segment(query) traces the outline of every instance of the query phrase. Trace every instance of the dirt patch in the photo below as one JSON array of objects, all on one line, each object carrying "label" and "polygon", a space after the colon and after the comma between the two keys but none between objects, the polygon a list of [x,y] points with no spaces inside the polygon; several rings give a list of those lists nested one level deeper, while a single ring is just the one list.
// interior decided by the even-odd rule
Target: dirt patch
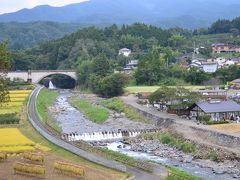
[{"label": "dirt patch", "polygon": [[[62,180],[71,179],[76,180],[74,179],[94,180],[98,180],[102,179],[107,180],[113,180],[120,179],[122,178],[117,176],[119,175],[112,174],[105,171],[92,168],[80,163],[77,163],[73,162],[57,157],[57,156],[50,153],[44,153],[45,158],[45,162],[43,164],[39,163],[33,163],[27,160],[23,159],[22,155],[17,155],[13,157],[10,157],[5,161],[0,162],[0,175],[1,175],[0,179],[3,180],[17,179],[18,180],[39,179]],[[34,176],[22,174],[14,174],[13,165],[16,162],[21,162],[26,163],[37,164],[45,166],[46,170],[46,174],[44,178],[40,176]],[[85,178],[77,177],[59,173],[60,172],[54,171],[53,163],[57,161],[67,162],[70,163],[75,164],[81,166],[85,168],[86,175]]]}]

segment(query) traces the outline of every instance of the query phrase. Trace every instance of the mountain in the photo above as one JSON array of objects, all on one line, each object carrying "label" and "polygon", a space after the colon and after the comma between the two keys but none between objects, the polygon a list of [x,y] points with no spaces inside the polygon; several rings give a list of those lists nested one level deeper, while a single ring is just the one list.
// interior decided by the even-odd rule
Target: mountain
[{"label": "mountain", "polygon": [[129,24],[135,22],[140,22],[166,27],[171,27],[176,26],[188,28],[206,27],[218,19],[226,18],[228,20],[240,15],[240,2],[237,0],[170,0],[163,0],[91,0],[85,2],[59,7],[53,7],[46,5],[36,7],[32,9],[23,9],[17,12],[0,15],[0,22],[8,22],[12,21],[21,22],[44,21],[50,21],[66,23],[76,23],[84,25],[107,25],[115,23],[116,24]]},{"label": "mountain", "polygon": [[67,34],[74,32],[78,30],[80,26],[76,24],[67,24],[51,22],[32,22],[26,23],[11,22],[7,23],[0,23],[0,41],[4,41],[5,40],[9,41],[11,49],[15,49],[28,48],[33,46],[39,43],[60,38]]}]

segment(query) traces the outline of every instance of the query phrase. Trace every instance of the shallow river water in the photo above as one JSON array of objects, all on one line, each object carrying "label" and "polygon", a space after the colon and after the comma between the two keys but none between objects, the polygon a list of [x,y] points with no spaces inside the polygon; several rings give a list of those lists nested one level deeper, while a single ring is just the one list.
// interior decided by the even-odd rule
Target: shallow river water
[{"label": "shallow river water", "polygon": [[[61,91],[59,96],[53,108],[54,109],[52,112],[54,117],[59,123],[63,130],[63,133],[70,133],[74,132],[79,133],[90,133],[104,131],[109,131],[114,130],[106,125],[99,125],[89,120],[80,112],[75,108],[68,102],[67,98],[72,96],[71,91]],[[131,146],[127,146],[124,148],[118,148],[118,146],[123,144],[119,140],[112,143],[108,143],[104,148],[108,147],[107,148],[111,150],[120,152],[132,157],[139,159],[148,160],[154,161],[158,163],[174,167],[185,171],[191,174],[201,177],[205,179],[214,180],[230,180],[234,179],[228,174],[215,174],[211,168],[203,168],[198,166],[193,163],[185,163],[173,160],[169,157],[163,158],[150,154],[152,153],[135,152],[131,150]]]}]

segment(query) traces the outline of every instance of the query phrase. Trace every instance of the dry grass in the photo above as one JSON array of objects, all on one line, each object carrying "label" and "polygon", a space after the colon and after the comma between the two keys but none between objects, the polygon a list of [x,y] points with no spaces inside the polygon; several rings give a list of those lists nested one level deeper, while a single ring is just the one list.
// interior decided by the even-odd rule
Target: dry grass
[{"label": "dry grass", "polygon": [[232,133],[240,133],[240,124],[223,124],[219,125],[215,125],[209,126],[212,128],[222,131]]}]

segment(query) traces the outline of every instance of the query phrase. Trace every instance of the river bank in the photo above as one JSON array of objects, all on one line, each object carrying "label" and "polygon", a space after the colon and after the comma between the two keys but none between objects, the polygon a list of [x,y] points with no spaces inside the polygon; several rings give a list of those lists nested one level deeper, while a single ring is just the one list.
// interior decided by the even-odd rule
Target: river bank
[{"label": "river bank", "polygon": [[[144,160],[151,161],[162,164],[181,169],[196,176],[199,176],[205,179],[215,180],[216,179],[231,180],[236,178],[240,178],[239,167],[238,162],[231,161],[221,162],[215,162],[207,160],[194,159],[193,155],[184,153],[173,147],[165,145],[158,141],[154,141],[144,140],[138,137],[131,140],[131,144],[125,144],[116,140],[112,142],[107,141],[103,142],[89,143],[92,145],[110,149],[110,150],[120,152],[129,156],[132,157]],[[152,124],[147,124],[136,122],[126,118],[124,114],[120,114],[110,110],[110,115],[108,120],[104,123],[102,125],[94,123],[86,118],[82,113],[71,105],[67,100],[72,97],[82,99],[82,98],[87,99],[94,105],[100,98],[93,95],[85,95],[73,94],[70,92],[61,92],[54,106],[50,108],[50,112],[54,115],[54,117],[59,123],[65,133],[79,132],[81,133],[92,132],[96,132],[110,130],[127,128],[130,129],[142,128],[146,128],[150,127],[156,128],[158,127]]]}]

